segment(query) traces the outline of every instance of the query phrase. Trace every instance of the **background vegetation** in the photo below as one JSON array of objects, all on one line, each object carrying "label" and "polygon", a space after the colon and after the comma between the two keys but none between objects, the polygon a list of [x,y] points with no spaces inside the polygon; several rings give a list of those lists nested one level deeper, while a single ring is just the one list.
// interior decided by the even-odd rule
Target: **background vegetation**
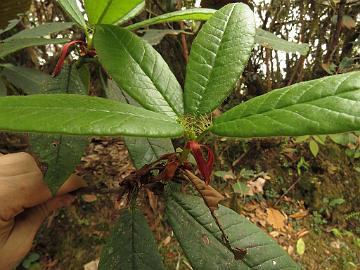
[{"label": "background vegetation", "polygon": [[[246,216],[266,231],[275,239],[306,269],[357,269],[360,264],[360,165],[359,134],[355,133],[327,136],[311,136],[287,139],[256,139],[250,140],[210,138],[208,142],[215,150],[219,165],[215,170],[214,183],[228,198],[225,204]],[[215,114],[219,114],[239,103],[277,88],[300,82],[359,69],[360,45],[359,35],[360,31],[359,19],[360,3],[356,1],[291,1],[230,1],[202,0],[201,7],[219,8],[230,2],[244,2],[253,9],[257,17],[257,26],[287,40],[310,44],[310,52],[306,55],[281,52],[265,47],[256,47],[242,78],[231,96]],[[51,217],[34,244],[33,251],[20,267],[28,269],[80,269],[87,263],[97,258],[111,227],[124,203],[115,195],[87,194],[78,199],[76,205]],[[111,189],[133,170],[127,151],[121,139],[93,138],[77,170],[95,186],[101,190]],[[9,31],[0,32],[0,40],[4,39],[24,29],[51,21],[70,21],[55,1],[24,1],[4,1],[0,5],[0,28],[5,29],[12,18],[13,26]],[[153,34],[155,47],[165,59],[182,85],[184,81],[185,68],[194,35],[181,33],[177,30],[190,32],[200,26],[185,22],[156,25],[153,29],[169,29],[168,34],[161,40],[159,35]],[[186,269],[190,268],[162,214],[163,204],[148,190],[142,194],[143,208],[155,234],[169,269]],[[28,48],[6,57],[2,62],[37,69],[49,74],[53,71],[62,46],[54,45]],[[34,93],[38,89],[59,87],[60,82],[67,89],[79,88],[98,96],[104,96],[104,88],[97,69],[89,63],[90,76],[96,82],[90,85],[81,80],[70,86],[70,76],[75,76],[71,66],[64,68],[62,77],[55,82],[47,78],[34,82]],[[153,1],[148,1],[146,10],[132,22],[195,5],[193,1]],[[0,93],[5,89],[8,94],[22,94],[29,85],[23,85],[21,79],[12,79],[13,73],[5,68],[0,71]],[[0,151],[4,153],[27,150],[27,137],[2,133],[0,137]],[[69,37],[80,40],[82,35],[73,28],[50,37]]]}]

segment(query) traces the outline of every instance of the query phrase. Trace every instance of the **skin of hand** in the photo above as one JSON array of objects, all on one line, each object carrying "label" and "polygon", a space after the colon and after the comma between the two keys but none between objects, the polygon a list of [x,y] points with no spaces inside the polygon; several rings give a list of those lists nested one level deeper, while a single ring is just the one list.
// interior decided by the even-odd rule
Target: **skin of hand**
[{"label": "skin of hand", "polygon": [[49,214],[55,210],[69,205],[73,202],[75,198],[67,193],[78,189],[87,185],[80,176],[72,175],[68,179],[60,189],[55,197],[52,196],[50,191],[43,180],[43,176],[40,170],[32,156],[26,153],[15,153],[17,154],[0,155],[0,270],[9,270],[15,268],[18,263],[24,258],[31,248],[33,240],[42,223]]}]

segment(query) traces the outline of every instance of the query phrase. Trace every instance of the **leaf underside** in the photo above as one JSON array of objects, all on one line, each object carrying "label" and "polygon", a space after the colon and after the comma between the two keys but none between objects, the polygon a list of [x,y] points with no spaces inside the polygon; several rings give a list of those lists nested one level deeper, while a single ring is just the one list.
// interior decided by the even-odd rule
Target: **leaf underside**
[{"label": "leaf underside", "polygon": [[228,250],[222,243],[221,234],[212,217],[209,210],[204,204],[201,198],[180,193],[174,193],[168,196],[166,207],[166,213],[175,235],[194,270],[246,270],[250,269],[265,270],[291,269],[296,270],[300,269],[285,251],[259,228],[246,219],[230,209],[222,206],[215,212],[229,238],[231,245],[238,248],[246,249],[247,253],[242,260],[235,260],[233,253]]},{"label": "leaf underside", "polygon": [[360,130],[360,71],[350,73],[326,77],[319,79],[300,83],[280,89],[274,90],[269,93],[252,99],[233,108],[214,120],[211,131],[219,136],[240,137],[295,136],[338,133],[356,130]]},{"label": "leaf underside", "polygon": [[150,270],[155,269],[160,270],[164,270],[165,268],[162,262],[160,254],[159,254],[151,231],[143,214],[138,210],[127,210],[122,211],[120,218],[113,229],[107,243],[102,251],[98,270],[116,270],[120,269],[125,270],[139,269],[144,270]]},{"label": "leaf underside", "polygon": [[302,55],[307,55],[307,54],[309,50],[309,45],[304,43],[296,43],[287,41],[278,37],[272,33],[271,33],[260,28],[257,28],[256,31],[255,42],[265,47],[287,52],[292,53],[298,52]]},{"label": "leaf underside", "polygon": [[215,13],[204,25],[193,42],[188,65],[187,66],[184,95],[185,108],[185,112],[197,115],[209,113],[220,105],[223,101],[231,92],[236,82],[240,77],[246,65],[252,50],[254,44],[255,28],[254,15],[250,8],[245,4],[239,3],[227,5]]},{"label": "leaf underside", "polygon": [[75,0],[59,0],[57,1],[64,10],[71,18],[71,19],[84,29],[86,29],[86,23],[84,17],[82,13],[77,5],[77,1]]},{"label": "leaf underside", "polygon": [[20,38],[18,39],[9,40],[6,42],[0,43],[0,58],[2,58],[9,54],[28,47],[45,45],[52,44],[61,44],[65,43],[69,41],[69,39],[60,38],[56,39],[38,38]]},{"label": "leaf underside", "polygon": [[102,98],[67,94],[50,94],[52,95],[14,96],[0,98],[0,130],[26,132],[54,133],[58,134],[79,135],[119,135],[155,137],[177,137],[183,135],[183,129],[176,121],[162,114],[156,113],[140,108]]},{"label": "leaf underside", "polygon": [[174,118],[178,115],[183,114],[183,100],[181,88],[175,77],[164,60],[156,50],[149,44],[129,31],[116,26],[106,25],[101,25],[96,27],[94,38],[94,44],[101,63],[116,82],[119,87],[129,95],[137,102],[146,109],[162,113]]},{"label": "leaf underside", "polygon": [[152,25],[161,23],[165,23],[186,20],[196,20],[205,21],[209,19],[209,18],[217,11],[213,9],[201,8],[193,8],[191,9],[181,10],[167,13],[165,14],[160,15],[156,17],[141,21],[142,22],[135,23],[125,27],[125,28],[129,30],[133,30]]},{"label": "leaf underside", "polygon": [[42,37],[50,34],[60,32],[65,30],[75,25],[71,22],[53,22],[51,23],[45,23],[33,28],[23,30],[8,38],[4,40],[5,42],[13,39],[32,38]]},{"label": "leaf underside", "polygon": [[0,74],[4,76],[9,82],[18,88],[22,89],[26,94],[36,94],[40,93],[43,89],[45,84],[51,77],[51,76],[36,69],[19,66],[14,66],[10,64],[4,64],[0,66],[4,68]]}]

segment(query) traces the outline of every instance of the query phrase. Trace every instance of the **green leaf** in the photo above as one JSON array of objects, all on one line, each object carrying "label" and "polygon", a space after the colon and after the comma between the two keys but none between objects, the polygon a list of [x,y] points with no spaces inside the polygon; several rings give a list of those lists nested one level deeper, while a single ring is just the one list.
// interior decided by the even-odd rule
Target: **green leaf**
[{"label": "green leaf", "polygon": [[242,260],[235,260],[233,253],[226,248],[222,243],[222,236],[212,217],[208,208],[206,207],[201,198],[177,193],[173,193],[167,197],[166,212],[169,222],[172,227],[176,237],[194,270],[215,270],[223,269],[240,270],[255,269],[259,270],[296,269],[300,269],[282,248],[259,228],[246,219],[230,209],[222,206],[215,212],[229,238],[230,243],[235,247],[246,249],[247,253]]},{"label": "green leaf", "polygon": [[[34,134],[30,134],[30,140],[31,150],[36,153],[37,153],[41,161],[47,163],[47,170],[44,176],[44,180],[54,196],[58,190],[73,172],[75,168],[80,162],[83,153],[88,143],[88,139],[83,137],[76,137],[60,135]],[[48,81],[41,86],[42,92],[57,93],[68,93],[85,94],[87,93],[77,72],[76,65],[64,65],[60,73],[57,77],[53,78],[49,76]]]},{"label": "green leaf", "polygon": [[319,79],[300,83],[280,89],[274,90],[264,95],[252,99],[237,106],[218,117],[214,121],[211,131],[216,134],[222,136],[251,137],[282,136],[293,136],[327,134],[345,132],[360,129],[360,71],[350,73],[326,77]]},{"label": "green leaf", "polygon": [[321,144],[324,145],[325,145],[327,135],[314,135],[313,137],[316,142]]},{"label": "green leaf", "polygon": [[0,43],[0,58],[2,58],[9,54],[28,47],[45,45],[50,44],[61,44],[69,42],[69,39],[60,38],[58,39],[35,38],[25,38],[23,39],[17,39],[9,40],[6,42]]},{"label": "green leaf", "polygon": [[304,254],[305,250],[305,243],[303,239],[301,238],[299,238],[296,245],[296,250],[298,255],[302,256]]},{"label": "green leaf", "polygon": [[[2,96],[6,96],[7,94],[7,88],[2,79],[0,77],[0,97]],[[1,72],[0,74],[1,76]]]},{"label": "green leaf", "polygon": [[318,155],[319,151],[319,147],[316,141],[312,140],[309,143],[309,147],[311,152],[314,157],[316,157]]},{"label": "green leaf", "polygon": [[138,5],[133,7],[130,11],[121,18],[116,24],[119,25],[124,23],[130,20],[141,13],[145,8],[146,6],[146,1],[144,0],[142,2],[140,1]]},{"label": "green leaf", "polygon": [[167,153],[171,153],[175,152],[172,144],[170,139],[160,139],[142,138],[128,137],[124,137],[125,142],[132,160],[136,168],[140,168],[147,164],[149,164],[154,161],[158,159],[163,155]]},{"label": "green leaf", "polygon": [[21,89],[27,94],[35,94],[40,93],[43,89],[47,81],[51,79],[51,76],[47,74],[33,68],[29,68],[18,66],[14,66],[10,64],[2,64],[0,66],[4,68],[1,74],[11,83],[16,87]]},{"label": "green leaf", "polygon": [[259,28],[257,28],[256,31],[255,42],[267,48],[271,48],[277,50],[284,51],[289,53],[293,53],[297,52],[301,54],[302,55],[307,55],[307,54],[309,50],[309,45],[307,44],[290,42],[280,38],[275,35],[274,34]]},{"label": "green leaf", "polygon": [[78,70],[75,64],[70,65],[66,63],[63,67],[59,75],[55,77],[50,77],[45,83],[42,88],[42,93],[47,94],[56,94],[60,93],[77,94],[87,94],[88,91],[81,78]]},{"label": "green leaf", "polygon": [[138,33],[142,33],[145,34],[141,36],[142,39],[146,41],[151,45],[154,46],[154,45],[158,45],[161,41],[166,35],[177,35],[181,33],[188,33],[186,32],[181,30],[165,29],[149,29],[145,31],[138,31]]},{"label": "green leaf", "polygon": [[54,22],[50,23],[45,23],[36,27],[28,29],[23,30],[12,36],[4,40],[5,42],[11,40],[15,39],[32,38],[42,37],[50,34],[55,33],[66,30],[67,29],[73,26],[73,22]]},{"label": "green leaf", "polygon": [[194,9],[189,9],[172,12],[168,13],[149,19],[124,27],[129,30],[133,30],[145,27],[156,24],[173,22],[177,21],[188,20],[196,20],[205,21],[209,19],[209,18],[217,11],[213,9],[199,8],[192,8]]},{"label": "green leaf", "polygon": [[337,144],[344,145],[342,146],[346,146],[349,144],[354,144],[356,145],[358,141],[358,137],[352,133],[344,133],[340,134],[330,134],[329,136],[332,141]]},{"label": "green leaf", "polygon": [[193,42],[186,74],[184,96],[185,112],[198,115],[209,113],[219,106],[232,90],[243,71],[249,58],[254,44],[255,28],[254,15],[250,8],[245,4],[240,3],[227,5],[215,13],[204,25]]},{"label": "green leaf", "polygon": [[[158,159],[163,155],[167,153],[175,152],[172,143],[170,139],[153,139],[149,138],[133,137],[124,137],[124,140],[129,152],[131,158],[135,167],[140,168]],[[111,99],[125,103],[128,103],[135,106],[139,106],[139,104],[134,101],[129,97],[122,94],[122,92],[112,80],[108,80],[107,84],[103,85],[105,90],[106,96]]]},{"label": "green leaf", "polygon": [[158,137],[178,137],[183,135],[183,128],[174,120],[165,115],[153,112],[140,108],[101,98],[67,94],[52,94],[50,95],[16,96],[0,97],[0,130],[9,131],[50,133],[74,135],[122,135],[135,136]]},{"label": "green leaf", "polygon": [[164,270],[165,268],[162,262],[160,254],[158,252],[154,238],[145,218],[141,212],[138,209],[128,210],[127,209],[122,211],[119,219],[114,227],[106,245],[105,246],[102,251],[99,264],[99,270],[116,270],[120,269],[125,270],[130,270],[134,269],[149,270],[155,269],[160,270]]},{"label": "green leaf", "polygon": [[236,182],[236,183],[232,185],[233,190],[236,194],[237,193],[244,195],[248,192],[249,192],[250,188],[248,187],[246,183],[242,182]]},{"label": "green leaf", "polygon": [[34,134],[30,136],[31,150],[39,155],[41,161],[47,163],[47,169],[44,180],[47,185],[54,196],[58,190],[67,179],[74,171],[75,167],[80,163],[81,158],[88,143],[87,139],[82,137],[78,137],[55,135]]},{"label": "green leaf", "polygon": [[[22,19],[17,18],[15,19],[10,20],[8,24],[5,28],[0,30],[0,35],[14,28],[21,20]],[[1,22],[0,24],[1,26]]]},{"label": "green leaf", "polygon": [[158,52],[149,44],[129,31],[116,26],[106,25],[96,26],[94,38],[94,44],[100,61],[117,84],[124,91],[145,108],[153,111],[160,112],[172,117],[183,114],[183,100],[181,87],[165,62]]},{"label": "green leaf", "polygon": [[84,29],[86,29],[86,23],[84,17],[77,4],[77,1],[75,0],[59,0],[57,1],[66,13],[70,16],[72,20],[78,24],[78,25]]},{"label": "green leaf", "polygon": [[8,25],[8,23],[10,20],[18,17],[18,14],[22,14],[29,10],[31,6],[32,1],[30,0],[19,0],[13,1],[4,0],[0,1],[0,28],[2,28]]},{"label": "green leaf", "polygon": [[85,9],[88,15],[90,24],[92,25],[101,24],[114,24],[119,22],[124,17],[130,17],[126,15],[130,14],[134,17],[132,10],[140,11],[145,5],[145,0],[126,0],[128,1],[120,0],[96,0],[98,1],[90,0],[85,0]]}]

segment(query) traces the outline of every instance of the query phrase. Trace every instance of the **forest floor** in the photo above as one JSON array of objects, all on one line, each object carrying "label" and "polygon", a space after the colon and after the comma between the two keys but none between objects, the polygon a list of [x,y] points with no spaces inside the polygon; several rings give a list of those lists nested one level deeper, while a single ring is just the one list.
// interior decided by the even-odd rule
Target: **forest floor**
[{"label": "forest floor", "polygon": [[[321,145],[319,153],[315,158],[311,153],[307,142],[297,143],[289,139],[259,139],[249,140],[211,139],[207,142],[214,147],[218,164],[211,184],[224,194],[227,199],[224,204],[247,217],[272,237],[305,269],[313,270],[322,269],[360,269],[360,161],[345,154],[348,148],[334,143],[328,139],[325,146]],[[70,207],[55,213],[47,220],[37,237],[31,253],[18,269],[58,269],[77,270],[81,269],[96,270],[95,264],[111,228],[125,204],[114,194],[88,194],[81,197]],[[103,139],[99,138],[92,141],[77,171],[88,180],[89,186],[102,190],[112,189],[116,187],[120,180],[133,170],[126,148],[120,139]],[[141,208],[149,221],[168,269],[191,269],[163,215],[163,201],[147,191],[140,194]],[[10,144],[24,145],[18,141],[9,142],[0,136],[0,148]],[[20,149],[16,147],[9,152]]]}]

